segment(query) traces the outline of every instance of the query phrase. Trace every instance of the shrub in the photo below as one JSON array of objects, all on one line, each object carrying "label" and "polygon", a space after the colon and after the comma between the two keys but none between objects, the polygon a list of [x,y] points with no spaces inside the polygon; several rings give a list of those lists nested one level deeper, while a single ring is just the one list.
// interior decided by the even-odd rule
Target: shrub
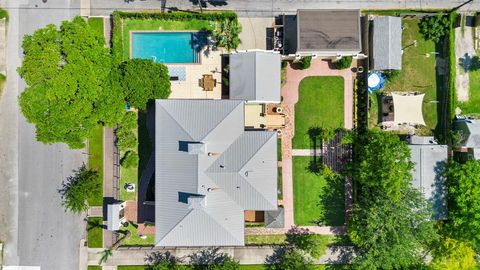
[{"label": "shrub", "polygon": [[240,23],[236,20],[224,19],[218,22],[213,34],[215,38],[217,47],[223,47],[229,51],[232,49],[236,49],[241,42],[239,35],[242,29]]},{"label": "shrub", "polygon": [[150,12],[130,12],[116,11],[113,15],[117,15],[121,18],[136,19],[158,19],[163,20],[184,21],[195,20],[193,19],[203,20],[218,21],[226,19],[233,20],[238,18],[235,12],[228,11],[214,12],[191,12],[193,11],[186,12],[182,11],[164,12],[161,13],[157,12],[154,13]]},{"label": "shrub", "polygon": [[350,56],[344,56],[339,60],[335,62],[335,67],[338,69],[346,69],[350,67],[352,63],[352,57]]},{"label": "shrub", "polygon": [[300,62],[300,68],[303,69],[308,69],[311,65],[312,56],[306,56],[305,58],[304,56]]},{"label": "shrub", "polygon": [[120,162],[121,162],[121,166],[126,167],[124,168],[129,168],[138,166],[139,161],[139,157],[137,153],[135,151],[131,151],[131,150],[125,153]]},{"label": "shrub", "polygon": [[119,128],[116,133],[117,137],[117,139],[116,143],[120,150],[132,149],[136,147],[138,143],[136,135],[130,130],[122,129],[124,128]]},{"label": "shrub", "polygon": [[122,129],[131,130],[136,128],[137,126],[137,114],[134,112],[127,112],[124,116],[120,125]]},{"label": "shrub", "polygon": [[435,16],[426,16],[421,19],[419,23],[419,31],[423,36],[425,40],[431,40],[436,43],[437,43],[448,33],[449,29],[449,20],[448,16],[440,15]]}]

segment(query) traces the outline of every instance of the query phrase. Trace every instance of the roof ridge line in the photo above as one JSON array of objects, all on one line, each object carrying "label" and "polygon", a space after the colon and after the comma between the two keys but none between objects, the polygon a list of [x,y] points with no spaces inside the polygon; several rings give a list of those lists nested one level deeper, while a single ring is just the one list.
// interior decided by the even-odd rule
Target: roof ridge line
[{"label": "roof ridge line", "polygon": [[[214,218],[208,213],[206,211],[202,210],[199,211],[202,211],[204,213],[218,225],[225,231],[234,238],[234,239],[239,240],[238,238],[223,226]],[[244,209],[237,204],[234,200],[230,198],[231,197],[227,195],[228,198],[236,204],[240,209],[244,211]],[[223,192],[226,194],[228,193]]]},{"label": "roof ridge line", "polygon": [[[166,232],[162,238],[163,239],[169,235],[173,230],[175,228],[188,216],[189,216],[194,209],[190,209],[186,215],[176,223],[174,225],[167,233]],[[161,240],[158,241],[157,240],[155,245],[157,246]]]},{"label": "roof ridge line", "polygon": [[191,134],[186,130],[185,129],[177,120],[165,107],[161,106],[162,109],[168,114],[170,118],[174,120],[181,129],[187,134],[188,134],[188,135],[192,141],[194,140],[192,134]]},{"label": "roof ridge line", "polygon": [[[243,101],[241,100],[231,100],[233,101],[237,101],[239,102],[230,112],[226,114],[224,118],[219,122],[213,128],[208,131],[204,137],[200,139],[200,141],[204,140],[211,132],[228,118],[237,108],[241,103],[244,107]],[[243,113],[243,121],[245,121],[245,117]],[[230,143],[229,147],[231,145]]]}]

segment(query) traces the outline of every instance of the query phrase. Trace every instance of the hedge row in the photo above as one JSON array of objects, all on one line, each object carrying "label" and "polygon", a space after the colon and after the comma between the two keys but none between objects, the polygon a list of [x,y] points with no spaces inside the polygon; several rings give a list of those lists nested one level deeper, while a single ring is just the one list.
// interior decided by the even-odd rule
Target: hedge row
[{"label": "hedge row", "polygon": [[448,106],[447,110],[448,110],[447,114],[450,119],[449,120],[453,119],[455,115],[455,109],[457,106],[457,100],[455,84],[456,76],[456,67],[455,44],[455,38],[454,25],[456,18],[457,14],[454,12],[449,14],[449,25],[448,42],[449,42],[447,50],[448,50],[448,58],[449,78],[448,93],[447,98]]},{"label": "hedge row", "polygon": [[210,12],[192,12],[182,11],[160,12],[130,12],[116,11],[117,15],[121,18],[128,19],[150,19],[165,20],[186,21],[194,19],[207,20],[216,21],[221,20],[228,19],[232,20],[237,18],[236,13],[230,11]]},{"label": "hedge row", "polygon": [[112,14],[113,27],[112,32],[111,43],[111,51],[113,58],[113,60],[114,64],[118,65],[122,62],[123,58],[123,50],[122,29],[122,19],[118,11],[114,11]]}]

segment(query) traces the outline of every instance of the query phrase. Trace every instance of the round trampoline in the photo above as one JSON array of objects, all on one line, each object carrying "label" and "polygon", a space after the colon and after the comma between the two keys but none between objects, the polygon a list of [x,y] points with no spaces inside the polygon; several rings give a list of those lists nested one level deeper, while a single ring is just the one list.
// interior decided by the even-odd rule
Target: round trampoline
[{"label": "round trampoline", "polygon": [[368,75],[368,89],[369,93],[373,93],[375,91],[379,90],[383,88],[385,84],[385,79],[383,74],[379,72],[370,72]]}]

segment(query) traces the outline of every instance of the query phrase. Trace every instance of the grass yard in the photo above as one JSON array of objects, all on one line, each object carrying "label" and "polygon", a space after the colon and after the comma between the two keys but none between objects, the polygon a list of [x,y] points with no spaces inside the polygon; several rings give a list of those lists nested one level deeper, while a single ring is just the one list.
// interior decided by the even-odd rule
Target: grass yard
[{"label": "grass yard", "polygon": [[135,225],[130,222],[127,228],[122,227],[122,230],[128,230],[132,233],[130,238],[122,243],[122,246],[149,246],[154,245],[155,237],[154,235],[146,235],[147,237],[146,239],[142,239],[138,234],[137,228],[136,226],[138,225]]},{"label": "grass yard", "polygon": [[[99,125],[92,130],[92,133],[88,141],[89,153],[89,159],[88,163],[90,169],[94,169],[98,172],[100,181],[102,184],[101,186],[103,187],[103,126]],[[90,206],[103,206],[103,189],[102,187],[93,199],[88,202]]]},{"label": "grass yard", "polygon": [[310,172],[308,168],[312,157],[305,157],[293,156],[294,206],[294,218],[295,224],[300,226],[305,225],[316,225],[318,224],[330,226],[337,226],[344,225],[345,206],[344,201],[344,183],[343,179],[339,177],[338,181],[328,181],[321,175]]},{"label": "grass yard", "polygon": [[183,21],[146,19],[145,20],[137,19],[123,19],[123,29],[122,33],[123,37],[123,60],[130,59],[130,31],[141,30],[213,30],[214,26],[214,22],[206,20],[192,19],[193,20]]},{"label": "grass yard", "polygon": [[88,266],[87,270],[102,270],[102,266],[95,266],[89,265],[91,266]]},{"label": "grass yard", "polygon": [[[103,246],[103,229],[101,226],[95,225],[89,225],[87,229],[88,231],[87,239],[88,247],[91,248],[102,248]],[[88,219],[88,223],[91,224],[103,224],[103,221],[101,217],[91,217],[89,218]]]},{"label": "grass yard", "polygon": [[464,102],[458,103],[459,107],[462,109],[462,113],[465,114],[479,115],[480,113],[480,70],[475,70],[477,71],[470,71],[469,74],[470,81],[469,90],[469,98],[468,102]]},{"label": "grass yard", "polygon": [[313,127],[344,128],[344,81],[342,77],[322,76],[316,76],[314,77],[308,77],[302,80],[299,86],[299,100],[295,107],[295,136],[293,139],[293,149],[310,149],[312,143],[307,131]]},{"label": "grass yard", "polygon": [[[439,119],[437,109],[441,110],[437,103],[430,101],[437,101],[442,95],[441,91],[446,88],[441,85],[442,81],[437,76],[435,65],[435,55],[432,53],[437,51],[436,44],[432,41],[425,41],[419,32],[418,19],[403,19],[402,24],[404,28],[402,38],[402,47],[405,49],[402,57],[402,69],[398,77],[387,83],[383,91],[390,92],[418,92],[425,93],[423,108],[423,114],[426,125],[426,129],[417,131],[421,135],[432,135],[437,127],[438,119]],[[370,126],[376,126],[378,123],[378,112],[370,111]],[[373,110],[378,108],[372,103]],[[412,45],[416,39],[416,46]],[[429,58],[425,55],[429,53]],[[373,101],[376,96],[372,96]]]},{"label": "grass yard", "polygon": [[92,17],[88,19],[88,23],[93,30],[97,33],[102,36],[104,36],[104,22],[103,18],[99,17]]},{"label": "grass yard", "polygon": [[281,234],[277,235],[246,235],[245,238],[245,244],[248,245],[266,245],[283,244],[285,240],[286,236],[284,234]]}]

